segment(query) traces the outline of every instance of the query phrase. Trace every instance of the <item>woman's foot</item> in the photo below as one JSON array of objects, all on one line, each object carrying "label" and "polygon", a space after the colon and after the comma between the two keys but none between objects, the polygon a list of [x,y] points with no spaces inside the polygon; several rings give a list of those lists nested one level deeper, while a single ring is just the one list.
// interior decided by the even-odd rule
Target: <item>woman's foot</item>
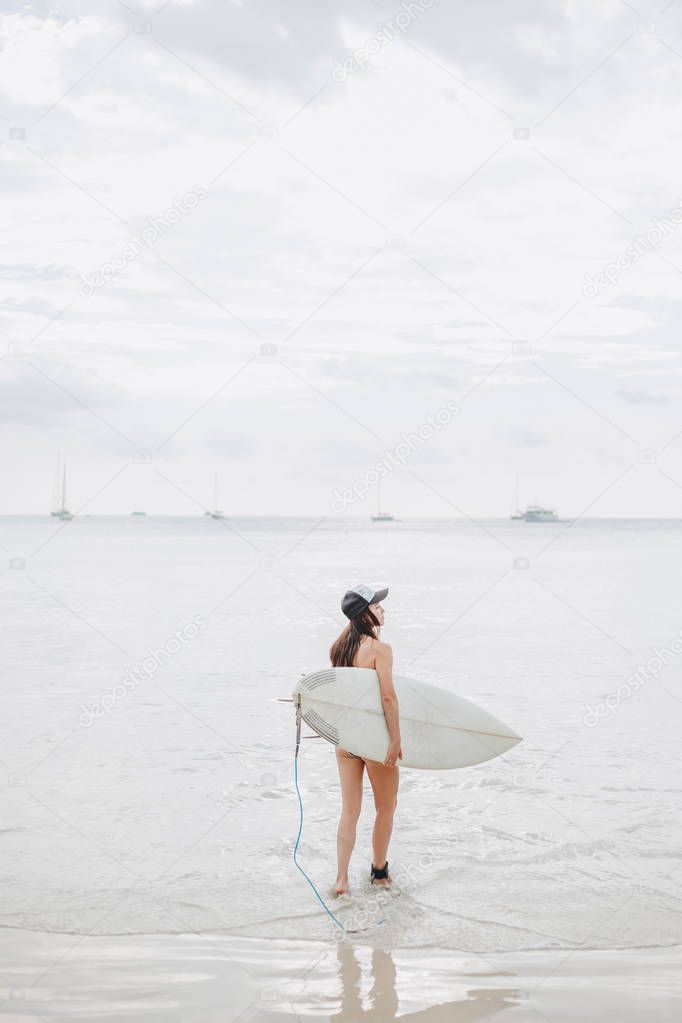
[{"label": "woman's foot", "polygon": [[343,878],[341,879],[337,878],[334,887],[334,895],[339,896],[348,893],[349,889],[348,878]]},{"label": "woman's foot", "polygon": [[391,887],[392,881],[388,871],[388,862],[387,860],[382,868],[375,867],[372,863],[371,870],[371,883],[383,887]]}]

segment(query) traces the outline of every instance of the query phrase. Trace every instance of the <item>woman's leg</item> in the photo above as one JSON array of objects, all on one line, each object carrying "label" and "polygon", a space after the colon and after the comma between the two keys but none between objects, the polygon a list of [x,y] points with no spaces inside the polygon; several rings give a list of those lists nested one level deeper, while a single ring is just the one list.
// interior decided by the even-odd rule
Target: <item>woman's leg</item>
[{"label": "woman's leg", "polygon": [[373,835],[373,864],[378,868],[383,868],[387,861],[387,854],[393,826],[394,813],[396,808],[399,779],[399,770],[398,766],[386,767],[381,762],[366,760],[367,771],[373,791],[376,813]]},{"label": "woman's leg", "polygon": [[358,757],[352,757],[344,751],[337,749],[336,756],[342,791],[342,808],[337,835],[337,855],[338,865],[336,887],[336,893],[340,894],[348,890],[348,868],[356,837],[356,828],[361,809],[363,781],[364,761]]}]

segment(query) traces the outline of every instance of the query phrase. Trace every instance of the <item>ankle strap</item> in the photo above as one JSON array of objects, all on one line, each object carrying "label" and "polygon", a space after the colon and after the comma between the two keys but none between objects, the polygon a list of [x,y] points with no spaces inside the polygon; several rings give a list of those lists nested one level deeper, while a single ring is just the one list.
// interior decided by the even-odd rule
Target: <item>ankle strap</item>
[{"label": "ankle strap", "polygon": [[372,863],[371,868],[371,879],[386,879],[388,876],[388,861],[386,861],[384,868],[377,868]]}]

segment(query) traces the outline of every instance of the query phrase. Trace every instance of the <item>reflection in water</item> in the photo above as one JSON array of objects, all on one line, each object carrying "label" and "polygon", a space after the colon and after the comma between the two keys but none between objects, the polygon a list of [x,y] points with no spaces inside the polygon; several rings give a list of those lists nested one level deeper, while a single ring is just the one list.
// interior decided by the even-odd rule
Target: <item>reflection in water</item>
[{"label": "reflection in water", "polygon": [[338,942],[339,977],[341,984],[341,1001],[339,1011],[331,1017],[332,1020],[347,1023],[356,1020],[378,1021],[383,1019],[390,1020],[395,1019],[398,1006],[398,1000],[396,990],[396,970],[391,954],[377,949],[372,950],[372,985],[368,996],[370,1005],[369,1009],[363,1010],[363,1000],[361,990],[362,970],[354,948],[343,942]]},{"label": "reflection in water", "polygon": [[[341,988],[340,1008],[329,1018],[336,1023],[388,1023],[398,1018],[405,1023],[475,1023],[486,1019],[505,1008],[518,1004],[518,991],[510,988],[467,988],[465,974],[452,974],[452,986],[461,988],[461,998],[449,1001],[440,1001],[416,1011],[408,1011],[398,1016],[397,971],[391,952],[373,948],[371,955],[371,986],[365,998],[362,993],[362,968],[355,947],[340,941],[338,945],[339,977]],[[434,987],[443,990],[443,975],[434,978]],[[409,991],[409,980],[405,980],[405,988]],[[501,978],[510,974],[494,974]]]}]

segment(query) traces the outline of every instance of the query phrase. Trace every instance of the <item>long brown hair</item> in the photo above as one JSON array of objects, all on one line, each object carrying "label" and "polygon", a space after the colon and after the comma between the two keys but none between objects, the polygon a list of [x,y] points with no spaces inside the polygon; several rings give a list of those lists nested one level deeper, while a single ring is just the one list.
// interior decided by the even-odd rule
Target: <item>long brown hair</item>
[{"label": "long brown hair", "polygon": [[354,659],[363,636],[376,638],[376,631],[380,626],[380,622],[371,610],[368,608],[351,620],[331,646],[329,653],[332,666],[336,667],[353,666]]}]

